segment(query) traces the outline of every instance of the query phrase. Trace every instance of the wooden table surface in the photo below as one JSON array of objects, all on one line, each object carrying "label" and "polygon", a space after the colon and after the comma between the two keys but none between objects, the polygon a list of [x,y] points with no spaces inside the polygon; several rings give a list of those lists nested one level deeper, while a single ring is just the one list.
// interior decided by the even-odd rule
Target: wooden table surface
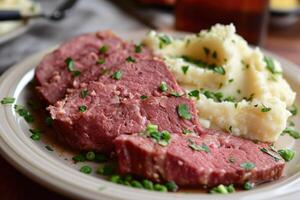
[{"label": "wooden table surface", "polygon": [[[69,199],[47,189],[32,181],[26,177],[16,170],[2,158],[0,158],[0,200],[33,200],[37,199],[50,200],[58,200]],[[270,29],[269,34],[265,42],[264,48],[268,49],[300,65],[300,19],[299,22],[291,27],[287,27],[279,29]]]}]

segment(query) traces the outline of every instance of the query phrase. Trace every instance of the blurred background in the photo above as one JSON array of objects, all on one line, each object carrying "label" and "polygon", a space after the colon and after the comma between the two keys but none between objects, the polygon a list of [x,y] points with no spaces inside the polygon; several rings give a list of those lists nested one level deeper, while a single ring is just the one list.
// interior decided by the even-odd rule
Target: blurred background
[{"label": "blurred background", "polygon": [[[232,23],[236,24],[237,32],[253,45],[267,49],[300,65],[300,0],[187,0],[39,0],[35,1],[27,0],[0,0],[0,74],[16,63],[21,61],[30,55],[58,44],[67,39],[79,34],[98,30],[109,29],[117,32],[147,30],[154,29],[161,31],[173,31],[198,32],[217,23],[227,24]],[[33,182],[16,171],[4,160],[0,158],[0,180],[5,180],[0,183],[0,199],[66,199],[53,193]]]}]

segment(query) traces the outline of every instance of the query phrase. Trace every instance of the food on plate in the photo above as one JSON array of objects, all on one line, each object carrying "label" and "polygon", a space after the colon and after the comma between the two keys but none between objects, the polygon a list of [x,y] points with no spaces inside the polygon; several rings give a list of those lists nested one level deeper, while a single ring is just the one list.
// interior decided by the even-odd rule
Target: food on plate
[{"label": "food on plate", "polygon": [[[79,156],[72,158],[76,162],[96,159],[101,152],[118,160],[118,172],[122,175],[116,175],[111,168],[102,168],[97,171],[102,175],[111,175],[110,180],[117,183],[145,189],[153,188],[158,191],[176,191],[178,185],[211,188],[211,193],[229,193],[234,191],[234,185],[250,189],[256,184],[278,179],[282,176],[285,164],[293,158],[295,154],[291,149],[283,148],[277,152],[273,145],[281,133],[286,128],[287,120],[291,113],[295,114],[296,110],[288,111],[295,101],[295,94],[282,76],[282,71],[279,63],[271,58],[264,56],[258,48],[252,49],[243,39],[236,35],[233,25],[225,26],[217,25],[206,31],[180,39],[174,39],[164,34],[150,32],[143,41],[143,45],[124,41],[110,31],[105,31],[79,36],[66,42],[44,57],[35,72],[36,90],[40,98],[48,105],[47,109],[50,113],[51,126],[55,129],[58,138],[73,149],[85,152],[87,156]],[[87,174],[92,173],[92,168],[84,164],[80,171]],[[35,130],[33,134],[40,136]]]},{"label": "food on plate", "polygon": [[282,69],[279,63],[274,59],[268,56],[264,55],[258,47],[254,48],[250,47],[245,40],[235,33],[235,27],[232,25],[225,26],[221,25],[217,25],[208,30],[201,31],[199,34],[187,36],[179,39],[174,39],[167,35],[154,32],[150,32],[144,40],[143,43],[154,51],[155,55],[160,55],[164,60],[180,85],[188,91],[197,91],[201,94],[195,98],[199,113],[199,117],[205,127],[209,127],[229,132],[234,135],[256,140],[270,142],[275,142],[287,125],[287,121],[291,114],[288,109],[294,103],[296,95],[282,75]]},{"label": "food on plate", "polygon": [[[20,10],[23,14],[27,14],[27,15],[31,14],[35,14],[39,12],[40,10],[40,8],[39,4],[30,0],[1,0],[0,3],[0,10]],[[21,26],[24,22],[20,21],[15,21],[13,22],[0,22],[0,36],[3,35],[4,35],[17,28]]]}]

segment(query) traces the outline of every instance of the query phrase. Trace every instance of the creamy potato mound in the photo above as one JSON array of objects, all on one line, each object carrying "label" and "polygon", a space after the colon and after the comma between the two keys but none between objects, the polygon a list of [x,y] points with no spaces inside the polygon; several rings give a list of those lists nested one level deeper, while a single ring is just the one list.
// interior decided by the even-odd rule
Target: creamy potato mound
[{"label": "creamy potato mound", "polygon": [[234,135],[261,141],[273,142],[277,140],[280,134],[286,127],[288,118],[291,114],[287,109],[294,103],[296,95],[286,81],[282,76],[282,69],[280,63],[270,57],[264,55],[259,48],[253,48],[248,45],[246,41],[237,34],[234,25],[229,25],[226,26],[217,24],[210,29],[202,31],[195,35],[190,35],[179,39],[175,39],[164,34],[151,31],[142,42],[152,49],[164,59],[170,70],[175,76],[179,84],[189,92],[193,91],[189,96],[196,100],[199,113],[199,119],[203,126],[210,127],[227,131]]}]

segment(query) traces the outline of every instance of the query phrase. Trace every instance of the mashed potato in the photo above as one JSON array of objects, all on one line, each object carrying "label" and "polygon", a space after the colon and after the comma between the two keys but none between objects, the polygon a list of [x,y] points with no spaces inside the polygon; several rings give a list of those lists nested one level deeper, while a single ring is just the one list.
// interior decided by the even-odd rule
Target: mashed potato
[{"label": "mashed potato", "polygon": [[175,76],[179,84],[186,89],[190,93],[190,97],[196,100],[199,113],[199,119],[203,126],[215,128],[228,131],[234,135],[256,140],[271,142],[276,141],[281,133],[286,127],[288,117],[292,114],[286,109],[293,104],[296,94],[292,90],[287,82],[283,79],[281,66],[277,61],[269,57],[263,55],[259,48],[251,48],[246,41],[235,33],[235,27],[232,25],[225,26],[221,25],[216,25],[209,30],[202,31],[196,35],[192,35],[179,39],[174,39],[169,36],[151,31],[143,41],[143,43],[152,49],[164,59],[170,70]]}]

